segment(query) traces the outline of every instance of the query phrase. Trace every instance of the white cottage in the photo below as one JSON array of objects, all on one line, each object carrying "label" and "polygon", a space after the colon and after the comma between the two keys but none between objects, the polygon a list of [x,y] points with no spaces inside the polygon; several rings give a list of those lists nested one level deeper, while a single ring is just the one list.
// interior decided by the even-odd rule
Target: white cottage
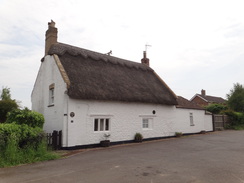
[{"label": "white cottage", "polygon": [[[113,143],[118,143],[128,141],[132,141],[136,132],[140,132],[146,139],[160,138],[174,135],[176,131],[187,133],[195,133],[204,130],[211,131],[211,128],[205,128],[204,123],[209,124],[212,122],[205,120],[203,114],[199,120],[200,126],[191,126],[189,116],[188,121],[182,121],[181,113],[177,107],[177,97],[161,78],[149,66],[149,60],[144,51],[144,56],[140,63],[130,61],[103,54],[88,50],[57,42],[57,29],[53,20],[49,25],[46,35],[46,40],[45,55],[41,62],[41,64],[34,87],[31,98],[32,102],[32,109],[43,114],[45,118],[44,128],[46,132],[51,132],[54,130],[62,130],[63,134],[62,139],[62,146],[65,148],[74,148],[82,146],[93,145],[99,144],[101,140],[104,140],[104,134],[110,134],[109,140]],[[193,114],[197,117],[200,114]]]}]

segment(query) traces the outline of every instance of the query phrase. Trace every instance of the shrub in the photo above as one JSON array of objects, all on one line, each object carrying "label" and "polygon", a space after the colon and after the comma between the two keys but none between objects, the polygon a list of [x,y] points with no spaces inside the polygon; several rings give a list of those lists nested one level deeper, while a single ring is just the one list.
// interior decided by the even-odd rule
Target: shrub
[{"label": "shrub", "polygon": [[15,123],[7,124],[0,124],[0,167],[9,166],[15,165],[23,163],[29,163],[33,162],[38,161],[53,159],[57,158],[58,156],[47,151],[47,147],[42,129],[38,127],[33,128],[25,124],[20,125]]},{"label": "shrub", "polygon": [[233,110],[229,110],[222,112],[227,115],[230,119],[232,127],[234,125],[237,125],[244,124],[244,113],[232,111]]},{"label": "shrub", "polygon": [[229,108],[225,105],[221,104],[210,104],[204,108],[206,109],[206,110],[214,114],[219,114],[221,111],[226,110]]},{"label": "shrub", "polygon": [[175,132],[175,136],[178,137],[180,137],[184,134],[181,132]]},{"label": "shrub", "polygon": [[30,109],[26,108],[22,110],[18,109],[11,111],[13,112],[8,113],[6,123],[27,124],[25,125],[27,125],[34,128],[35,127],[43,128],[44,120],[44,119],[43,115],[37,112],[29,110]]},{"label": "shrub", "polygon": [[134,137],[134,140],[137,142],[142,142],[143,138],[142,134],[140,133],[136,133]]},{"label": "shrub", "polygon": [[1,150],[5,148],[10,138],[12,139],[14,138],[19,148],[23,148],[28,145],[31,144],[36,147],[37,147],[40,142],[44,136],[43,131],[41,128],[37,127],[33,128],[26,125],[27,124],[20,125],[13,123],[11,124],[0,124],[0,135],[1,139],[0,142],[0,146]]}]

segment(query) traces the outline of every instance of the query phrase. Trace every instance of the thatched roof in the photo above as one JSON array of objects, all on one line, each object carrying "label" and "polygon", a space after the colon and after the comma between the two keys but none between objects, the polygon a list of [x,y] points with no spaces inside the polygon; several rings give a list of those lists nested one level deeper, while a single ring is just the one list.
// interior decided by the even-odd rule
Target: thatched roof
[{"label": "thatched roof", "polygon": [[193,109],[204,110],[204,108],[192,102],[191,102],[188,100],[180,96],[179,95],[177,99],[178,105],[175,107],[180,108]]},{"label": "thatched roof", "polygon": [[99,100],[134,102],[153,103],[160,104],[173,105],[177,104],[176,97],[174,93],[170,89],[157,75],[151,68],[143,64],[126,60],[80,48],[60,43],[52,45],[48,53],[50,55],[58,55],[60,61],[69,79],[70,83],[68,90],[68,95],[72,98],[78,99]]}]

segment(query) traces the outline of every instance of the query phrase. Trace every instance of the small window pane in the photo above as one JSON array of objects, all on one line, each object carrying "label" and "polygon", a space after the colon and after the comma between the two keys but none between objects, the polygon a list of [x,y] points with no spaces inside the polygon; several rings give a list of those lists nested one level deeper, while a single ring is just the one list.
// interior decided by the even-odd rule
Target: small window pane
[{"label": "small window pane", "polygon": [[94,131],[98,131],[98,119],[95,119],[94,122]]},{"label": "small window pane", "polygon": [[106,119],[105,130],[105,131],[109,131],[109,119]]},{"label": "small window pane", "polygon": [[100,131],[104,131],[104,119],[100,119]]},{"label": "small window pane", "polygon": [[143,119],[143,125],[142,123],[143,128],[149,128],[149,120],[147,119]]}]

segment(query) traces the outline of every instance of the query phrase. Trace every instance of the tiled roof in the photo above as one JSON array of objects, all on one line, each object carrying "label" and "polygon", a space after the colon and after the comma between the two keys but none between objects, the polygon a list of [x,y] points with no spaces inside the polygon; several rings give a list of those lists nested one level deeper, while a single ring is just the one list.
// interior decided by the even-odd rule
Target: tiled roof
[{"label": "tiled roof", "polygon": [[211,96],[207,95],[203,96],[205,95],[196,94],[203,98],[207,101],[211,103],[225,103],[226,101],[226,100],[220,97]]},{"label": "tiled roof", "polygon": [[204,110],[204,108],[192,102],[191,102],[188,100],[180,96],[179,95],[177,99],[178,105],[175,107],[180,108],[195,109]]}]

